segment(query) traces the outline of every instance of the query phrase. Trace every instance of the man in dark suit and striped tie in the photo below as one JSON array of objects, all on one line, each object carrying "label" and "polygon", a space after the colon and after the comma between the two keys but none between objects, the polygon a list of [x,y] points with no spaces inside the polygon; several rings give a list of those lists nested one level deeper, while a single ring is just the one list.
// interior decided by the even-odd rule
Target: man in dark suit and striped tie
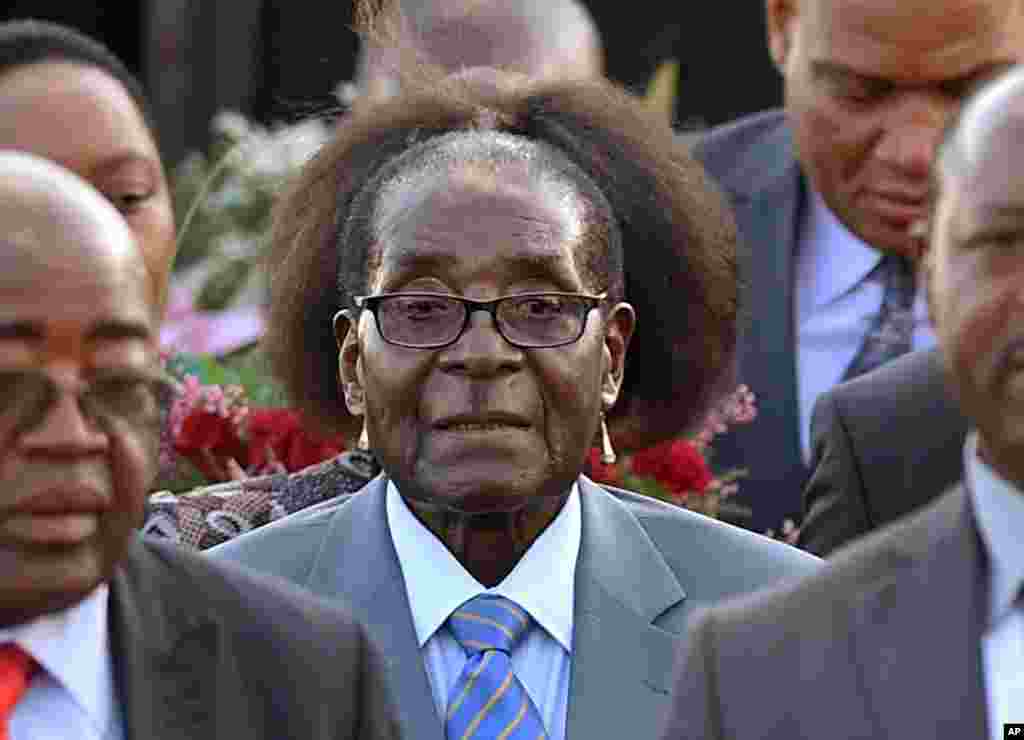
[{"label": "man in dark suit and striped tie", "polygon": [[[694,624],[686,660],[681,663],[665,738],[922,738],[990,740],[1002,739],[1004,724],[1023,720],[1024,690],[1021,670],[1024,641],[1024,215],[1024,67],[1017,67],[979,91],[940,148],[924,272],[945,375],[973,427],[963,447],[964,480],[921,512],[877,532],[835,554],[823,570],[792,585],[706,611]],[[913,440],[894,440],[894,444],[913,445]]]}]

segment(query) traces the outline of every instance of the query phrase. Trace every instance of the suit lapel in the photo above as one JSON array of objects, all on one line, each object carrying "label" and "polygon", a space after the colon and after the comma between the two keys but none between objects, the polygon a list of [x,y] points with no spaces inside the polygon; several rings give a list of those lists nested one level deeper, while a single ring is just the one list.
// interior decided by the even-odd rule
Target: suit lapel
[{"label": "suit lapel", "polygon": [[157,559],[137,541],[130,546],[128,558],[111,581],[111,646],[114,657],[115,680],[120,698],[126,738],[130,740],[177,740],[183,738],[217,738],[216,670],[219,660],[219,627],[212,617],[204,616],[187,584],[172,580]]},{"label": "suit lapel", "polygon": [[907,543],[914,551],[905,564],[893,563],[893,576],[863,601],[854,614],[854,652],[874,715],[878,718],[880,737],[933,737],[983,740],[988,737],[985,696],[981,663],[981,641],[987,610],[987,573],[967,493],[962,486],[939,503],[932,528],[921,535],[928,540]]},{"label": "suit lapel", "polygon": [[738,362],[740,379],[759,395],[759,415],[755,423],[737,428],[720,442],[720,460],[748,467],[763,485],[741,487],[741,498],[753,507],[755,529],[777,527],[783,516],[800,512],[800,490],[806,473],[800,445],[796,368],[796,344],[794,316],[794,258],[798,242],[799,220],[804,198],[802,180],[794,156],[790,128],[781,123],[762,140],[756,155],[749,158],[759,166],[739,172],[723,185],[731,197],[740,233],[741,313]]},{"label": "suit lapel", "polygon": [[336,596],[346,600],[356,616],[362,620],[387,657],[389,679],[403,726],[403,736],[435,740],[443,740],[443,728],[439,719],[417,639],[400,564],[388,529],[385,504],[386,480],[382,475],[370,483],[333,516],[306,585],[315,593],[328,598]]},{"label": "suit lapel", "polygon": [[611,737],[656,737],[659,721],[669,702],[673,659],[676,648],[675,636],[654,626],[653,620],[686,597],[669,567],[633,515],[610,494],[581,477],[582,539],[576,575],[572,664],[567,727],[568,738]]}]

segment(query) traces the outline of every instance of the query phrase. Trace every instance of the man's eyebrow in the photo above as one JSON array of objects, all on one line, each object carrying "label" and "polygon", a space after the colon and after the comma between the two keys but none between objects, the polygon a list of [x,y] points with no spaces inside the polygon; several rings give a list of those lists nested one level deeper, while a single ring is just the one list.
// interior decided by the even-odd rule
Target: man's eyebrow
[{"label": "man's eyebrow", "polygon": [[835,61],[825,60],[816,60],[811,63],[812,73],[817,77],[848,78],[871,83],[882,84],[891,84],[883,78],[874,76],[861,72],[854,68]]},{"label": "man's eyebrow", "polygon": [[972,94],[985,84],[1015,65],[1015,62],[1008,61],[994,61],[981,65],[970,70],[952,82],[959,83],[963,88],[962,92],[966,97]]},{"label": "man's eyebrow", "polygon": [[[396,255],[394,259],[395,266],[400,272],[429,271],[445,272],[451,267],[454,255],[449,251],[407,250]],[[504,257],[514,271],[540,276],[561,274],[564,270],[563,257],[559,252],[545,253],[534,253],[525,254],[514,254]]]},{"label": "man's eyebrow", "polygon": [[139,321],[105,320],[96,323],[89,331],[86,336],[87,341],[115,341],[136,339],[145,341],[152,337],[152,330],[148,324]]},{"label": "man's eyebrow", "polygon": [[[812,74],[816,77],[825,77],[835,79],[853,80],[871,85],[894,87],[901,86],[901,82],[869,74],[847,65],[831,60],[816,60],[811,63]],[[962,74],[945,80],[940,80],[931,84],[955,87],[964,87],[968,93],[1014,65],[1009,61],[992,61],[968,70]],[[916,86],[910,82],[911,87]]]},{"label": "man's eyebrow", "polygon": [[153,158],[140,151],[129,150],[117,154],[104,160],[98,170],[102,173],[107,173],[115,171],[125,166],[137,164],[144,166],[152,175],[156,176],[159,172],[155,169]]},{"label": "man's eyebrow", "polygon": [[396,268],[402,272],[425,271],[431,271],[438,270],[451,263],[452,258],[450,254],[438,252],[408,249],[398,252],[394,259]]},{"label": "man's eyebrow", "polygon": [[0,320],[0,340],[10,340],[37,341],[42,339],[44,335],[44,331],[39,323],[28,321],[6,321]]}]

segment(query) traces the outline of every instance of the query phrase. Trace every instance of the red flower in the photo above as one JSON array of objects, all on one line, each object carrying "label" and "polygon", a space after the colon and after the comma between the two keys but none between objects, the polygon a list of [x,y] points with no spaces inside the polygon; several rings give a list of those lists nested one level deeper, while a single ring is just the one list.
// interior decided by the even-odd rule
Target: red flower
[{"label": "red flower", "polygon": [[336,456],[344,450],[344,440],[339,436],[325,440],[310,434],[304,430],[301,417],[297,411],[283,408],[252,408],[248,416],[248,434],[249,442],[248,469],[252,471],[269,471],[274,469],[276,463],[282,465],[289,472],[294,472]]},{"label": "red flower", "polygon": [[635,475],[653,478],[667,490],[677,495],[689,494],[703,494],[712,480],[711,473],[703,456],[688,439],[677,439],[668,441],[642,451],[634,455],[632,461],[632,470]]},{"label": "red flower", "polygon": [[595,482],[613,485],[621,484],[622,476],[620,469],[615,465],[606,465],[600,461],[601,453],[597,448],[591,448],[588,454],[585,464],[585,473]]},{"label": "red flower", "polygon": [[344,441],[340,436],[330,440],[324,440],[310,435],[301,427],[292,437],[290,446],[284,462],[289,472],[294,472],[335,457],[344,450]]},{"label": "red flower", "polygon": [[241,459],[244,455],[245,449],[233,420],[218,413],[209,411],[203,408],[195,408],[185,416],[178,432],[173,441],[175,450],[180,454],[191,458],[194,454],[205,450],[217,456]]}]

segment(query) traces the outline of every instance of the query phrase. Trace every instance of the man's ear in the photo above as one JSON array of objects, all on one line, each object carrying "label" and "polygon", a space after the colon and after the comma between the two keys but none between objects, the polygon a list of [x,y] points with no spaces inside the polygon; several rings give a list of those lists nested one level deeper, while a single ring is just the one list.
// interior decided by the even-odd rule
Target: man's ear
[{"label": "man's ear", "polygon": [[605,369],[601,391],[603,409],[610,409],[616,402],[623,382],[626,353],[636,325],[635,311],[629,303],[620,303],[612,309],[606,322],[604,344]]},{"label": "man's ear", "polygon": [[365,402],[363,388],[359,370],[360,348],[358,337],[358,323],[351,310],[346,309],[337,312],[333,319],[334,332],[338,350],[339,380],[349,412],[357,417],[365,414]]},{"label": "man's ear", "polygon": [[765,13],[768,48],[775,67],[782,75],[789,55],[796,29],[796,23],[798,12],[797,5],[801,0],[765,0]]}]

